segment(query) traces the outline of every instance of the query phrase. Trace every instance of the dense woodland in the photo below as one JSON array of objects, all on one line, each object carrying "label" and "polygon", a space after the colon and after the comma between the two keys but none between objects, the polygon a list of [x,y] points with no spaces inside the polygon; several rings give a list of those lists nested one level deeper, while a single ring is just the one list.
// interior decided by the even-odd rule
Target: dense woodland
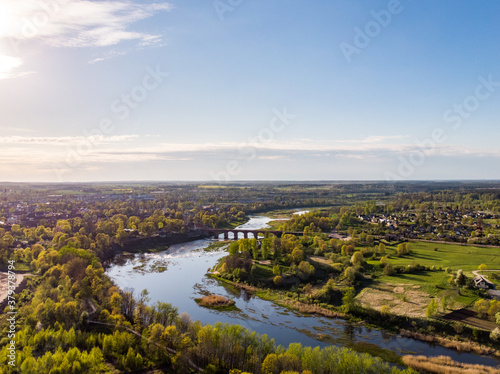
[{"label": "dense woodland", "polygon": [[[0,200],[0,263],[4,272],[11,266],[17,274],[28,272],[34,275],[22,285],[14,296],[16,314],[15,365],[8,365],[9,328],[7,304],[0,320],[2,330],[0,358],[0,372],[39,373],[75,373],[142,372],[155,369],[159,372],[250,373],[366,373],[407,372],[366,354],[360,354],[345,348],[311,348],[293,344],[288,347],[277,347],[274,341],[237,326],[219,324],[203,326],[165,301],[151,305],[147,290],[137,294],[117,288],[105,274],[102,262],[143,239],[195,232],[195,224],[210,227],[232,227],[244,221],[248,215],[271,210],[305,207],[328,207],[321,211],[295,217],[283,224],[280,230],[303,232],[303,236],[285,235],[281,238],[270,235],[259,241],[251,239],[231,242],[227,257],[220,265],[222,275],[229,280],[249,282],[295,293],[313,303],[330,305],[348,312],[356,308],[352,300],[367,268],[365,259],[372,256],[383,262],[382,236],[403,233],[388,227],[387,223],[372,225],[363,221],[363,216],[415,213],[416,226],[425,227],[432,224],[436,212],[460,218],[460,226],[476,228],[465,238],[498,238],[500,185],[475,183],[338,184],[248,184],[214,185],[170,184],[2,185]],[[335,281],[328,281],[314,293],[308,288],[329,278],[341,276],[346,287],[339,288]],[[323,257],[338,265],[326,269],[308,260],[310,256]],[[333,231],[352,236],[350,241],[329,238],[327,234]],[[271,260],[270,274],[256,265],[256,260]],[[477,212],[487,212],[488,217],[478,222]],[[401,248],[402,257],[412,249]]]}]

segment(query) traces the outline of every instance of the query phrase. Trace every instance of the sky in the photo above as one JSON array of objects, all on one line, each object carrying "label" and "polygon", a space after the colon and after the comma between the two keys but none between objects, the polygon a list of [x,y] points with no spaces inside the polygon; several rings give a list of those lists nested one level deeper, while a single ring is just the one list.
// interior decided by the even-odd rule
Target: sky
[{"label": "sky", "polygon": [[233,0],[147,1],[1,0],[0,11],[0,180],[16,182],[62,182],[160,180],[197,180],[219,182],[246,180],[411,180],[500,179],[499,117],[500,85],[500,2],[493,0],[474,2],[463,0],[316,1],[282,0]]}]

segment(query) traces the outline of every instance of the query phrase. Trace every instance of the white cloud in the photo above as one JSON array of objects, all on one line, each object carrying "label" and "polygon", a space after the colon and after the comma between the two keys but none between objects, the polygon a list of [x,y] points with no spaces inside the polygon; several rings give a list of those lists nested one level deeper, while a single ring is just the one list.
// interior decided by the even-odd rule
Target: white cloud
[{"label": "white cloud", "polygon": [[[116,45],[124,41],[136,41],[136,47],[141,48],[145,46],[159,45],[162,41],[162,35],[140,31],[131,30],[131,24],[146,19],[162,11],[168,11],[172,9],[172,4],[165,2],[144,4],[126,0],[105,1],[75,0],[1,0],[0,5],[0,40],[6,41],[14,51],[16,55],[20,55],[23,43],[30,40],[54,47],[108,47]],[[0,62],[0,78],[16,76],[11,70],[22,65],[22,58],[13,56],[15,60]],[[105,52],[104,57],[94,58],[93,63],[108,58]]]},{"label": "white cloud", "polygon": [[10,72],[16,68],[22,65],[23,63],[22,59],[15,57],[0,54],[0,79],[4,79],[9,77],[13,74]]},{"label": "white cloud", "polygon": [[83,142],[89,142],[95,144],[101,144],[118,143],[126,141],[129,141],[138,137],[137,135],[120,135],[118,136],[93,136],[89,137],[81,136],[71,136],[49,137],[39,137],[33,136],[29,137],[23,136],[16,136],[0,137],[0,144],[28,144],[51,145],[62,145],[66,146],[77,145]]},{"label": "white cloud", "polygon": [[89,64],[91,64],[107,60],[121,55],[125,55],[127,53],[120,51],[112,50],[108,52],[107,52],[99,57],[93,59],[89,61]]},{"label": "white cloud", "polygon": [[0,31],[0,38],[8,37],[22,39],[28,39],[39,38],[49,45],[68,47],[103,46],[114,45],[124,40],[136,39],[143,42],[161,37],[142,32],[137,32],[126,30],[133,23],[151,17],[157,12],[171,10],[172,6],[168,3],[163,3],[142,4],[124,0],[110,1],[40,0],[3,0],[0,4],[0,12],[3,22]]}]

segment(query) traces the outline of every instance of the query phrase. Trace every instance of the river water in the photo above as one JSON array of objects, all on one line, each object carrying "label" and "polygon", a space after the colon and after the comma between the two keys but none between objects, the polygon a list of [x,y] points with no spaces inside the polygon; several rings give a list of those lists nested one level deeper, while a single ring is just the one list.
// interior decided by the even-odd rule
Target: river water
[{"label": "river water", "polygon": [[[459,353],[453,350],[354,324],[343,320],[303,314],[288,310],[273,303],[250,295],[243,290],[237,290],[205,275],[207,270],[216,264],[218,260],[228,254],[223,251],[208,252],[203,250],[215,240],[204,239],[170,246],[168,250],[155,253],[116,256],[112,265],[108,268],[107,273],[121,289],[133,289],[136,295],[144,289],[148,289],[151,302],[162,301],[170,303],[178,308],[179,313],[187,312],[193,320],[198,320],[205,324],[212,324],[218,321],[241,325],[251,330],[275,339],[276,343],[286,346],[291,343],[298,342],[305,346],[350,345],[369,343],[402,354],[420,354],[428,356],[446,355],[459,362],[496,366],[500,364],[500,360],[469,353]],[[198,306],[194,299],[212,293],[235,300],[238,310],[228,311],[215,311]],[[254,216],[246,223],[238,228],[245,229],[263,229],[271,219],[263,216]]]}]

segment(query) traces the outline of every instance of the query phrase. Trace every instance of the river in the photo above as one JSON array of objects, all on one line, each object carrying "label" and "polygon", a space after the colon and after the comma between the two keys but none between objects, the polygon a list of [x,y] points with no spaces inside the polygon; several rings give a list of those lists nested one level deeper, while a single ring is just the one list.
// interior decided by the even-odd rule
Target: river
[{"label": "river", "polygon": [[[206,271],[228,253],[222,251],[208,252],[203,250],[215,240],[204,239],[170,246],[168,250],[155,253],[116,256],[112,265],[107,269],[107,274],[123,289],[133,289],[135,296],[144,289],[148,289],[151,302],[162,301],[170,303],[179,309],[179,313],[187,312],[193,320],[198,320],[205,324],[212,324],[219,321],[242,325],[247,328],[275,339],[277,344],[286,345],[295,342],[301,342],[304,346],[351,345],[369,343],[402,354],[419,354],[429,356],[446,355],[459,362],[497,366],[500,361],[492,357],[484,357],[470,353],[459,353],[453,350],[419,341],[414,339],[401,337],[384,331],[353,324],[348,321],[298,313],[279,306],[271,302],[250,295],[243,290],[237,290],[206,276]],[[194,299],[210,293],[220,295],[234,300],[239,310],[227,311],[217,311],[198,306]],[[252,216],[248,222],[240,226],[241,229],[260,229],[266,227],[271,218],[260,216]]]}]

